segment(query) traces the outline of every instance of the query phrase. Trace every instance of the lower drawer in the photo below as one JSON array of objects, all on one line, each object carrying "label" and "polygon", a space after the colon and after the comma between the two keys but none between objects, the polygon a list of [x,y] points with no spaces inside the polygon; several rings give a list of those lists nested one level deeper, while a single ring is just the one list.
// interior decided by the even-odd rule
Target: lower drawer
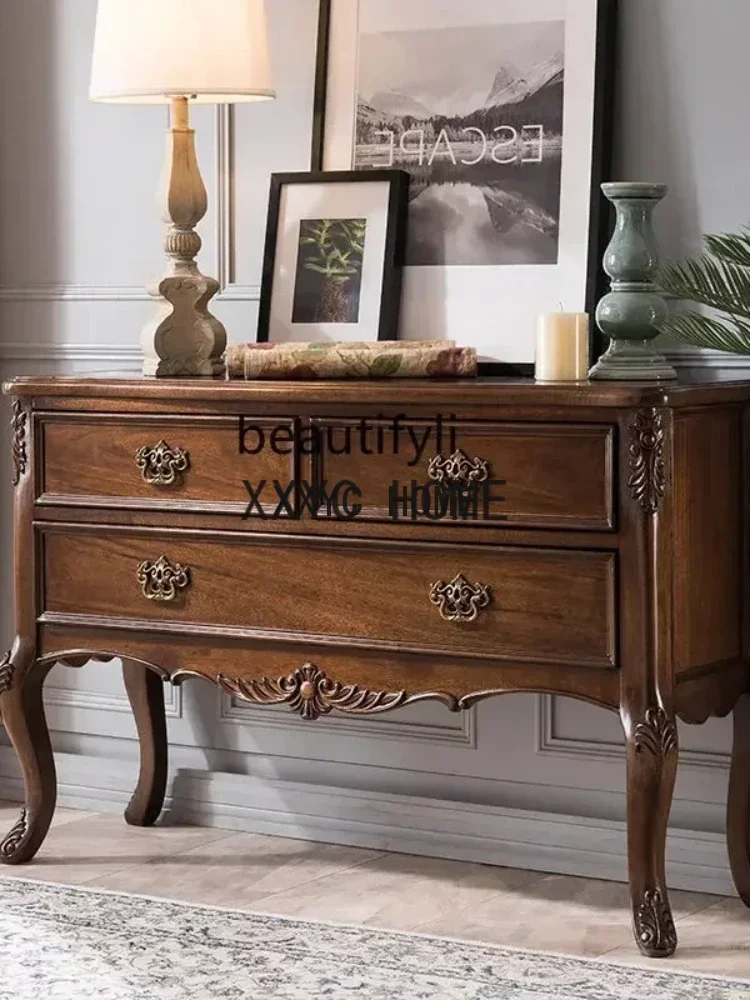
[{"label": "lower drawer", "polygon": [[398,650],[436,650],[497,659],[573,663],[606,669],[615,667],[615,555],[611,553],[458,545],[257,536],[211,536],[195,532],[170,533],[156,530],[71,528],[43,529],[44,592],[43,607],[45,614],[70,620],[83,615],[169,624],[170,628],[193,624],[322,640],[326,638]]}]

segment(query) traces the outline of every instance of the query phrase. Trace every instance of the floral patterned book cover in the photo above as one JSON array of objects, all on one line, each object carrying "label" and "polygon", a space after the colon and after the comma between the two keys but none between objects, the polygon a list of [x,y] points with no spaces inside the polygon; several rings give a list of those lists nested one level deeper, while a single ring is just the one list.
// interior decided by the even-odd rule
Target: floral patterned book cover
[{"label": "floral patterned book cover", "polygon": [[385,378],[466,378],[477,376],[477,351],[473,348],[456,346],[453,341],[374,342],[281,343],[241,344],[229,345],[226,358],[229,377],[233,379],[256,380],[364,379]]}]

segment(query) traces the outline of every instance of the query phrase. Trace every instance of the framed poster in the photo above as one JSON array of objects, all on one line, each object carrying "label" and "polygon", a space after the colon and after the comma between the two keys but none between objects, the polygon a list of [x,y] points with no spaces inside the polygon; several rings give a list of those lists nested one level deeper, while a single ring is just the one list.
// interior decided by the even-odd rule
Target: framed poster
[{"label": "framed poster", "polygon": [[599,185],[607,173],[610,145],[606,125],[610,116],[615,0],[372,0],[321,0],[317,69],[314,159],[323,170],[405,169],[412,175],[400,331],[401,339],[447,338],[478,349],[481,359],[525,370],[533,363],[537,316],[555,310],[594,311],[602,252]]}]

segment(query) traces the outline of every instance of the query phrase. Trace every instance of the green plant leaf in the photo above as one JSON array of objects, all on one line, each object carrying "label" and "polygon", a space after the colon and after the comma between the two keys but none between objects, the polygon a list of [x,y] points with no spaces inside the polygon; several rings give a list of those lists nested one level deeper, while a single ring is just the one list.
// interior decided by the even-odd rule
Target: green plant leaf
[{"label": "green plant leaf", "polygon": [[660,331],[691,345],[735,354],[750,355],[750,324],[734,319],[734,328],[719,320],[687,311],[671,314],[664,323],[660,325]]},{"label": "green plant leaf", "polygon": [[716,261],[708,253],[702,253],[681,263],[669,264],[662,268],[657,278],[657,284],[662,290],[682,299],[702,304],[728,313],[750,318],[750,272],[739,265]]},{"label": "green plant leaf", "polygon": [[750,268],[750,232],[746,229],[741,233],[735,234],[710,235],[705,237],[705,241],[708,252],[722,261]]}]

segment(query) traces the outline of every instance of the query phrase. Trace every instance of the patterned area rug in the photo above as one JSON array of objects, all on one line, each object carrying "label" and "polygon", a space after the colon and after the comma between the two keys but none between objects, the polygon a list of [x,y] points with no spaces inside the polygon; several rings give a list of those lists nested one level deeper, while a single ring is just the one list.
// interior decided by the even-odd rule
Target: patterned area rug
[{"label": "patterned area rug", "polygon": [[750,983],[672,972],[661,962],[648,969],[428,937],[312,923],[117,894],[7,879],[0,881],[0,997],[5,1000],[226,1000],[514,1000],[749,1000]]}]

